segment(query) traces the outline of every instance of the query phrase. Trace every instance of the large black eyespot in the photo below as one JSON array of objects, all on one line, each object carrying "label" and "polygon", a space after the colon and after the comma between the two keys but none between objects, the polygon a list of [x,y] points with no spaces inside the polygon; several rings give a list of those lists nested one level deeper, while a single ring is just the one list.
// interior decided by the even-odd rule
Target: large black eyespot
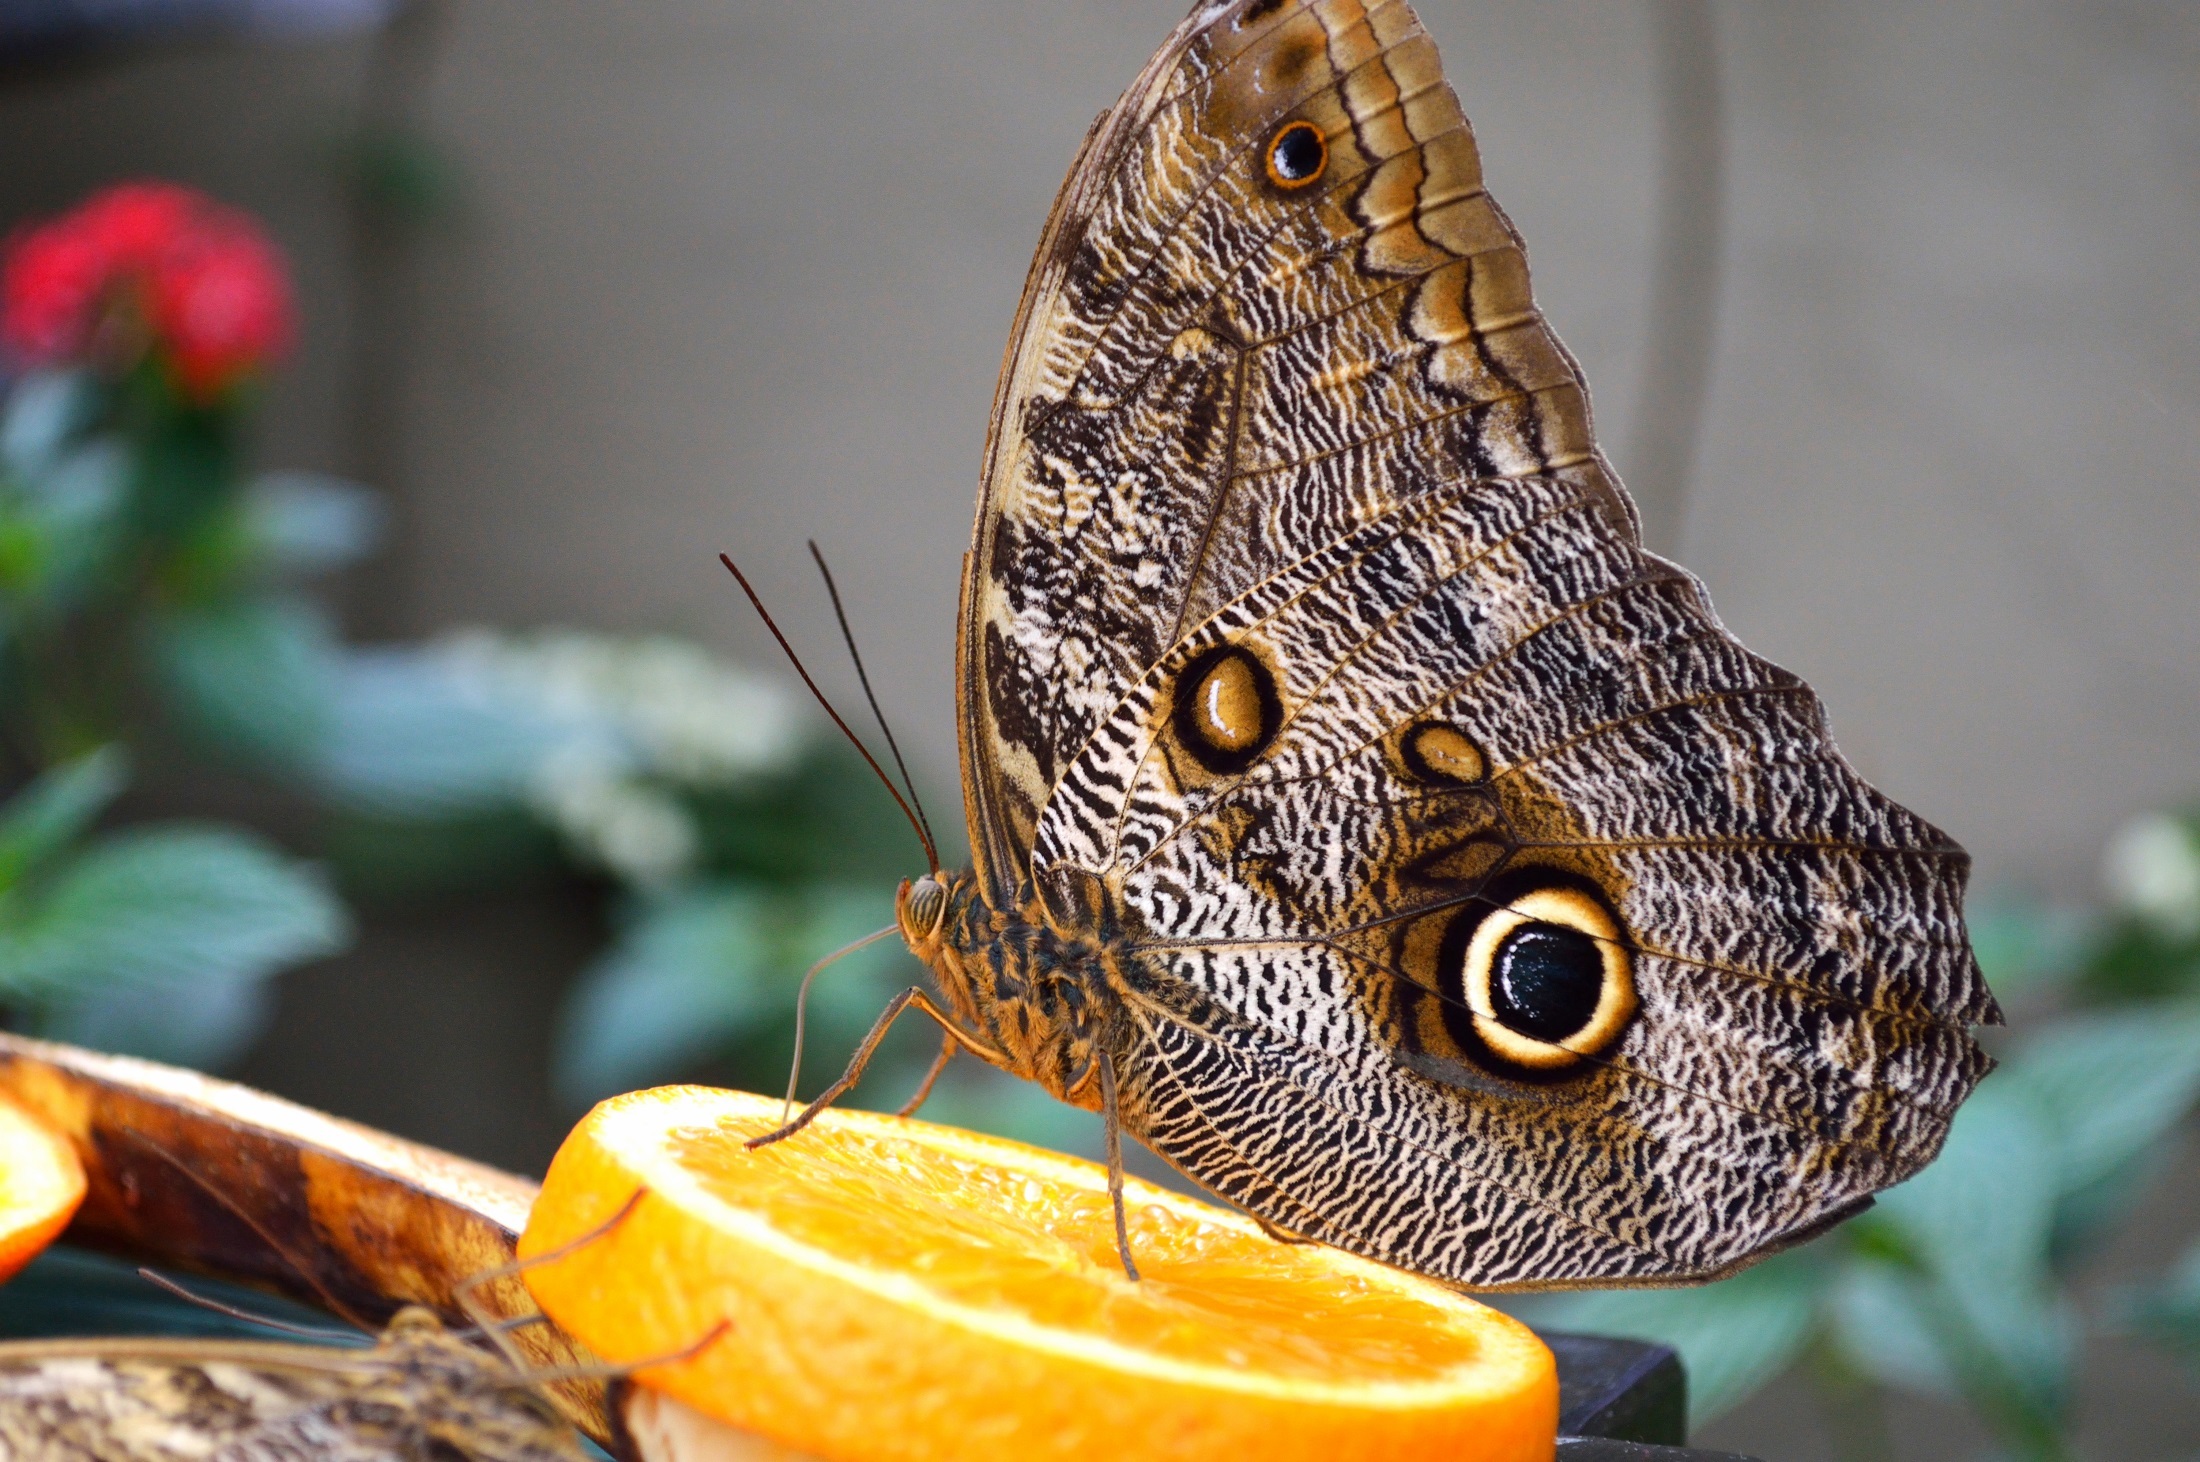
[{"label": "large black eyespot", "polygon": [[1325,171],[1329,156],[1326,142],[1318,128],[1303,120],[1296,120],[1282,126],[1271,140],[1266,155],[1266,169],[1269,180],[1277,186],[1288,189],[1296,189],[1314,183]]},{"label": "large black eyespot", "polygon": [[1282,708],[1271,673],[1258,657],[1240,645],[1222,644],[1200,654],[1179,673],[1175,683],[1172,721],[1177,741],[1207,770],[1221,775],[1245,769],[1271,743],[1281,726]]},{"label": "large black eyespot", "polygon": [[1569,884],[1546,884],[1507,896],[1485,914],[1463,917],[1444,940],[1440,974],[1453,1005],[1445,1020],[1463,1047],[1498,1070],[1533,1079],[1559,1076],[1615,1044],[1637,1010],[1631,957],[1621,926],[1599,898]]},{"label": "large black eyespot", "polygon": [[1489,990],[1492,1016],[1511,1030],[1554,1045],[1579,1032],[1591,1022],[1600,1003],[1605,964],[1594,940],[1573,927],[1540,922],[1521,925],[1503,938],[1497,947]]}]

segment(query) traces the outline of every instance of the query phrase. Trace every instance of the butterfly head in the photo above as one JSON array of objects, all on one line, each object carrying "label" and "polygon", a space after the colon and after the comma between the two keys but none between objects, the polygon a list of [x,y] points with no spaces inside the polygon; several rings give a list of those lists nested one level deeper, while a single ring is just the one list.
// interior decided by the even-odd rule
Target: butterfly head
[{"label": "butterfly head", "polygon": [[913,880],[903,880],[897,893],[896,906],[897,923],[906,943],[912,952],[931,963],[930,954],[942,937],[951,900],[949,886],[942,875],[932,874]]}]

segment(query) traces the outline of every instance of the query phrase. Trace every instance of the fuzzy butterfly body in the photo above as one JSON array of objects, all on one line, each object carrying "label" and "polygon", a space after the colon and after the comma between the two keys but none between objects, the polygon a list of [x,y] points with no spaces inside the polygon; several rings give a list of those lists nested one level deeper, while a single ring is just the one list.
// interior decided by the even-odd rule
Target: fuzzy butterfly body
[{"label": "fuzzy butterfly body", "polygon": [[401,1310],[374,1348],[346,1350],[270,1342],[142,1339],[51,1340],[0,1344],[0,1458],[157,1462],[218,1458],[226,1462],[386,1462],[390,1459],[423,1462],[578,1462],[584,1455],[576,1434],[531,1383],[497,1358],[451,1335],[426,1309]]},{"label": "fuzzy butterfly body", "polygon": [[961,757],[975,871],[905,884],[899,922],[981,1054],[1083,1106],[1115,1105],[1125,1128],[1199,1182],[1277,1227],[1475,1288],[1674,1282],[1718,1276],[1838,1218],[1932,1159],[1960,1102],[1991,1065],[1967,1029],[1999,1017],[1972,961],[1960,911],[1967,858],[1947,837],[1865,785],[1833,748],[1814,693],[1725,634],[1692,576],[1642,549],[1632,507],[1594,442],[1581,375],[1534,306],[1519,238],[1483,187],[1474,141],[1427,36],[1403,0],[1242,0],[1195,10],[1088,139],[1038,248],[997,397],[962,600],[958,663]]}]

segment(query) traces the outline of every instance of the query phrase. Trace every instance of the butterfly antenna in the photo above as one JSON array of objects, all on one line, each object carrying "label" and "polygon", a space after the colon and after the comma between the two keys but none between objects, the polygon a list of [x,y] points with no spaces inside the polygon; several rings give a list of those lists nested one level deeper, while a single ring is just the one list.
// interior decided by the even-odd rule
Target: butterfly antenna
[{"label": "butterfly antenna", "polygon": [[[481,1333],[488,1337],[515,1370],[526,1371],[527,1363],[507,1333],[520,1324],[501,1322],[489,1312],[481,1292],[492,1283],[568,1257],[611,1233],[633,1213],[650,1190],[640,1185],[610,1217],[570,1241],[524,1259],[516,1258],[464,1278],[453,1289],[453,1299]],[[524,1323],[546,1320],[547,1316],[523,1316]]]},{"label": "butterfly antenna", "polygon": [[158,1141],[135,1129],[123,1128],[122,1135],[144,1147],[170,1166],[244,1225],[309,1286],[327,1309],[362,1332],[373,1334],[377,1328],[335,1295],[311,1268],[247,1211]]},{"label": "butterfly antenna", "polygon": [[356,1332],[294,1324],[246,1310],[198,1293],[148,1267],[140,1267],[137,1271],[139,1277],[168,1293],[199,1307],[258,1326],[310,1339],[324,1341],[356,1341],[360,1338]]},{"label": "butterfly antenna", "polygon": [[939,859],[929,832],[866,746],[851,729],[819,688],[762,602],[754,588],[729,555],[720,553],[721,561],[737,580],[755,609],[806,686],[834,724],[859,753],[903,812],[922,843],[929,871],[939,869]]},{"label": "butterfly antenna", "polygon": [[630,1362],[579,1364],[521,1372],[520,1381],[530,1385],[542,1385],[575,1380],[598,1379],[627,1379],[642,1370],[684,1362],[693,1359],[732,1329],[731,1319],[722,1319],[698,1339],[677,1350]]},{"label": "butterfly antenna", "polygon": [[806,1005],[812,982],[821,971],[843,958],[898,932],[898,924],[883,928],[846,945],[822,958],[809,968],[799,986],[795,1014],[794,1048],[782,1117],[782,1126],[790,1118],[801,1071],[806,1021]]},{"label": "butterfly antenna", "polygon": [[809,540],[808,547],[825,583],[842,633],[861,686],[899,772],[928,846],[936,846],[922,804],[899,747],[870,684],[833,576],[815,540]]}]

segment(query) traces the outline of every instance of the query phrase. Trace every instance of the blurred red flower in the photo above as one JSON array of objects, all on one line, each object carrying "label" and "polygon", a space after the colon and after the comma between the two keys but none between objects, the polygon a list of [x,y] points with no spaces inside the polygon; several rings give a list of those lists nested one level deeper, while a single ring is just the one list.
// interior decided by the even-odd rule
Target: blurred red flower
[{"label": "blurred red flower", "polygon": [[162,358],[185,396],[204,403],[288,349],[295,326],[289,277],[281,254],[252,218],[182,186],[141,181],[108,188],[66,215],[16,233],[0,262],[0,345],[28,365],[81,361],[126,368],[149,350]]}]

